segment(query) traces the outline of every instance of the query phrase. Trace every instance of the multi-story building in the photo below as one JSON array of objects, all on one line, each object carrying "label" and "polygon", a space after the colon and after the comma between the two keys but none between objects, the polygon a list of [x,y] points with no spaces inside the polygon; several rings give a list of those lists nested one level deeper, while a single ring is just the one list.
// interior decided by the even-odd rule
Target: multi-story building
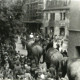
[{"label": "multi-story building", "polygon": [[55,35],[61,36],[59,35],[63,36],[67,36],[68,34],[69,20],[69,8],[70,0],[46,0],[46,5],[44,10],[43,11],[44,16],[43,21],[44,30],[43,28],[44,31],[42,31],[46,34],[49,34],[50,36]]},{"label": "multi-story building", "polygon": [[23,17],[23,21],[24,27],[25,25],[27,29],[28,28],[30,32],[31,29],[31,32],[35,32],[40,30],[40,28],[42,25],[42,21],[43,15],[42,10],[43,12],[43,0],[26,0],[25,5],[23,7],[23,14],[24,12]]}]

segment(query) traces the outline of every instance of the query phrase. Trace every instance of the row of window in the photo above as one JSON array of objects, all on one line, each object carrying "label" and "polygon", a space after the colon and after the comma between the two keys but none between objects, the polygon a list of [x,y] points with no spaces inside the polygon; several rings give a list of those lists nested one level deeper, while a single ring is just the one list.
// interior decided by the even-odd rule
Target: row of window
[{"label": "row of window", "polygon": [[[65,28],[61,27],[60,30],[60,35],[63,35],[64,37],[65,33]],[[54,35],[54,27],[50,27],[50,33],[53,33]],[[48,33],[48,28],[46,26],[45,31],[45,33]]]},{"label": "row of window", "polygon": [[[61,12],[59,16],[58,17],[60,16],[60,20],[65,20],[66,14],[65,12]],[[55,20],[55,13],[50,13],[50,20]],[[48,21],[48,13],[46,13],[46,18]]]},{"label": "row of window", "polygon": [[38,6],[38,4],[34,3],[36,4],[27,4],[27,8],[30,9],[36,9]]},{"label": "row of window", "polygon": [[42,14],[42,13],[33,12],[29,11],[31,12],[27,12],[27,16],[30,17],[35,17],[39,19],[41,19],[43,15]]},{"label": "row of window", "polygon": [[33,4],[27,5],[27,9],[30,10],[34,10],[34,9],[38,10],[38,9],[42,10],[43,9],[43,5],[42,4],[38,4],[37,3]]},{"label": "row of window", "polygon": [[58,7],[68,6],[70,4],[70,0],[47,0],[46,8],[47,6],[47,8]]}]

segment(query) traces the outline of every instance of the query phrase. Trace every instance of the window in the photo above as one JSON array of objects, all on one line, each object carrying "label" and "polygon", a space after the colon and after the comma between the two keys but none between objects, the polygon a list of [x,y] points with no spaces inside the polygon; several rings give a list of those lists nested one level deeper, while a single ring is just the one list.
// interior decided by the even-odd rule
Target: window
[{"label": "window", "polygon": [[76,46],[77,51],[79,56],[80,56],[80,46]]},{"label": "window", "polygon": [[66,12],[62,13],[64,12],[60,13],[60,20],[65,20],[65,15],[66,17],[65,13]]},{"label": "window", "polygon": [[63,13],[63,20],[65,20],[65,13]]},{"label": "window", "polygon": [[48,21],[48,13],[46,13],[46,18]]},{"label": "window", "polygon": [[50,33],[54,33],[54,27],[50,27]]},{"label": "window", "polygon": [[60,20],[62,20],[62,13],[60,13]]},{"label": "window", "polygon": [[55,20],[55,13],[51,13],[50,15],[50,19],[53,20]]}]

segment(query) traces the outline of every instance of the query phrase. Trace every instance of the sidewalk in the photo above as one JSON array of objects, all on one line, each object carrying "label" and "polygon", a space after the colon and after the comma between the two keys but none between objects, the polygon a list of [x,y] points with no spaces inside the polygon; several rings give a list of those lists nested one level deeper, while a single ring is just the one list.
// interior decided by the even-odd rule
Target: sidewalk
[{"label": "sidewalk", "polygon": [[16,43],[16,49],[17,53],[19,50],[21,55],[22,54],[26,56],[28,53],[26,49],[23,49],[20,38],[20,36],[18,36],[18,41]]}]

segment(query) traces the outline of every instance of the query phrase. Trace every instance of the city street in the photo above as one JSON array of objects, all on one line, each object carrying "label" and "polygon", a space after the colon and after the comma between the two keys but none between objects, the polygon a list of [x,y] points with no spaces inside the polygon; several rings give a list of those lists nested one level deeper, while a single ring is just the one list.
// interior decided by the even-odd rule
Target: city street
[{"label": "city street", "polygon": [[80,0],[0,0],[0,80],[45,80],[80,80],[80,35],[80,22],[79,24],[80,18],[80,5],[79,7]]},{"label": "city street", "polygon": [[20,36],[18,36],[18,41],[16,43],[16,49],[17,53],[19,50],[21,55],[22,54],[26,56],[28,53],[26,49],[23,49],[20,38]]}]

